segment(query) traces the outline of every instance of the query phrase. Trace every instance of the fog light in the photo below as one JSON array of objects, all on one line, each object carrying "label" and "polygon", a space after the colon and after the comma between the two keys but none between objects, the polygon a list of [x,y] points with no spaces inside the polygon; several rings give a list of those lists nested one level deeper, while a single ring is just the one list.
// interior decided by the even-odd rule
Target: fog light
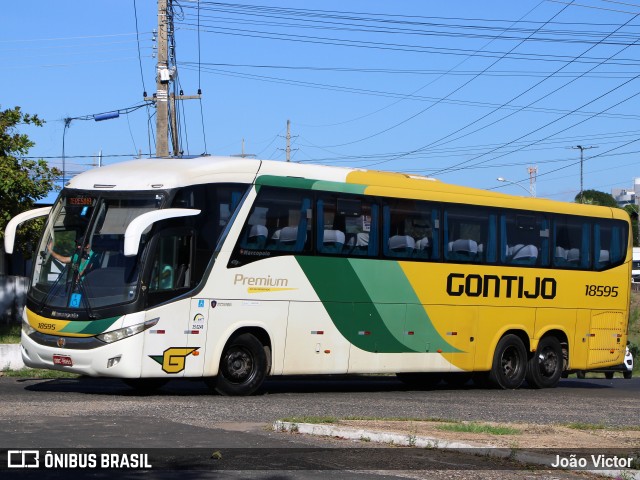
[{"label": "fog light", "polygon": [[115,366],[120,362],[121,358],[121,356],[118,356],[108,359],[107,364],[107,368],[111,368]]}]

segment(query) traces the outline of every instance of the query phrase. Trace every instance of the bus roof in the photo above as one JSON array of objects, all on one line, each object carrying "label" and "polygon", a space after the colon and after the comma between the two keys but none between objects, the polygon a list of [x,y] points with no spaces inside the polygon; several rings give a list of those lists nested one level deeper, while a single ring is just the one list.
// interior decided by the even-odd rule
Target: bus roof
[{"label": "bus roof", "polygon": [[[303,186],[314,189],[326,189],[348,193],[358,192],[374,195],[433,200],[467,204],[491,205],[536,211],[551,211],[562,213],[601,217],[606,216],[628,220],[625,210],[504,194],[490,190],[484,190],[445,183],[428,177],[409,174],[351,168],[232,157],[205,156],[193,158],[162,158],[140,159],[118,163],[84,172],[71,179],[66,186],[71,189],[118,191],[164,190],[195,184],[227,182],[254,183],[275,183],[282,186]],[[260,182],[261,178],[272,179]]]}]

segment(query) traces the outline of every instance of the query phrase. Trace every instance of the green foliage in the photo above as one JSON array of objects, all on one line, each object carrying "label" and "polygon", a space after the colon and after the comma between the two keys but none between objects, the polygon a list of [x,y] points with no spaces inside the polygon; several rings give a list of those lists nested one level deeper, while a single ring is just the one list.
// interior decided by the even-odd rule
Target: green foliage
[{"label": "green foliage", "polygon": [[[55,181],[60,174],[58,169],[49,167],[43,159],[35,160],[24,158],[35,144],[26,134],[18,132],[18,126],[25,125],[41,126],[45,123],[36,115],[32,115],[22,112],[20,106],[0,111],[0,240],[4,235],[4,230],[8,221],[14,216],[22,212],[33,208],[35,202],[45,197],[52,190],[56,188]],[[42,220],[25,223],[18,233],[23,240],[15,246],[24,253],[29,254],[43,225]]]},{"label": "green foliage", "polygon": [[629,215],[631,217],[632,227],[633,246],[640,247],[640,240],[638,237],[638,206],[634,205],[625,205],[624,209]]},{"label": "green foliage", "polygon": [[25,368],[18,370],[0,370],[0,377],[22,378],[43,379],[72,378],[80,378],[79,374],[54,370],[38,369]]},{"label": "green foliage", "polygon": [[457,423],[440,425],[436,427],[438,430],[469,433],[487,434],[498,435],[513,435],[521,433],[521,430],[515,428],[504,426],[498,426],[483,424],[472,422],[466,422],[462,423]]},{"label": "green foliage", "polygon": [[0,344],[15,344],[20,343],[21,326],[14,324],[0,324]]},{"label": "green foliage", "polygon": [[[612,195],[607,193],[594,190],[584,190],[582,193],[583,200],[582,203],[589,204],[611,207],[619,207],[615,199]],[[578,193],[575,198],[575,202],[580,203],[580,193]]]}]

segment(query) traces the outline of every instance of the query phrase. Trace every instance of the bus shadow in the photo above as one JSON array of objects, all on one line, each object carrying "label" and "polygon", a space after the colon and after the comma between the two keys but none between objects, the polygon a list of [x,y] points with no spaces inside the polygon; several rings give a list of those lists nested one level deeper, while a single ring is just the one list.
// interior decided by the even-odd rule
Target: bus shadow
[{"label": "bus shadow", "polygon": [[[495,390],[485,385],[479,385],[471,381],[461,385],[451,385],[444,382],[424,387],[408,386],[392,375],[324,375],[322,376],[285,376],[268,378],[257,394],[264,395],[298,393],[358,393],[381,392],[468,391]],[[79,393],[90,395],[103,395],[129,397],[158,396],[199,396],[218,395],[199,379],[174,379],[156,390],[144,390],[132,388],[118,379],[79,377],[80,378],[42,379],[21,379],[17,381],[25,384],[25,390],[34,392]],[[576,390],[598,390],[615,388],[612,384],[592,380],[576,379],[562,379],[556,388]],[[525,382],[521,389],[530,389]]]}]

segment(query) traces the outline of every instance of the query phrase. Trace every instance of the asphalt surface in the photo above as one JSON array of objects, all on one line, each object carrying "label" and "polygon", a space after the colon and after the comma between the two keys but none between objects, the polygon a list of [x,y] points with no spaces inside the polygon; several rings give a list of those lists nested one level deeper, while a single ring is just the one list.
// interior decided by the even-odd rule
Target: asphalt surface
[{"label": "asphalt surface", "polygon": [[[0,378],[0,448],[178,449],[200,455],[193,464],[209,465],[209,450],[225,449],[226,459],[248,448],[257,452],[253,459],[259,464],[263,456],[277,458],[298,448],[344,448],[363,447],[349,442],[273,432],[269,427],[275,419],[308,416],[399,418],[434,418],[456,420],[546,423],[595,423],[617,427],[638,426],[640,379],[586,380],[564,379],[556,389],[536,390],[525,388],[513,391],[487,390],[474,387],[452,388],[443,385],[431,390],[410,390],[393,377],[286,378],[268,381],[260,395],[240,398],[224,397],[211,393],[202,381],[174,380],[153,394],[140,393],[115,380],[89,378],[49,380]],[[197,470],[192,478],[311,478],[338,474],[339,478],[368,478],[375,473],[380,478],[583,478],[572,472],[536,472],[524,469],[514,470],[498,461],[447,452],[435,451],[411,464],[415,467],[404,473],[382,470],[359,472],[367,460],[342,463],[334,454],[327,460],[311,459],[304,472],[278,470],[279,463],[269,464],[266,471],[215,471]],[[46,476],[20,471],[20,478],[69,478],[67,470],[48,471]],[[176,470],[166,468],[147,472],[145,478],[175,478]],[[90,478],[102,478],[106,471],[93,471]],[[137,473],[118,470],[119,479]],[[427,473],[415,471],[416,465],[427,466]],[[386,448],[379,454],[394,458]],[[340,466],[349,471],[333,471]]]}]

